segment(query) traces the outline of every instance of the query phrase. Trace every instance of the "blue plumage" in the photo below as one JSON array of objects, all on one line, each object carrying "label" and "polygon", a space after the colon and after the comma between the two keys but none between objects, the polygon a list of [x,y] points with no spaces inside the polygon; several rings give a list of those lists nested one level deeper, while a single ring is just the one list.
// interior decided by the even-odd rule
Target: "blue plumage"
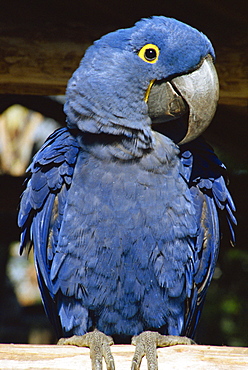
[{"label": "blue plumage", "polygon": [[[236,222],[233,215],[234,207],[223,177],[224,167],[204,141],[200,138],[179,147],[165,134],[154,131],[145,95],[152,80],[169,80],[178,75],[187,74],[196,69],[207,55],[214,57],[213,49],[207,38],[196,30],[175,20],[161,17],[139,21],[133,28],[117,31],[103,37],[88,49],[78,69],[68,83],[66,109],[68,127],[55,131],[47,140],[35,157],[29,169],[31,176],[22,197],[18,223],[22,229],[21,252],[30,241],[33,245],[39,285],[46,311],[59,336],[81,335],[95,327],[109,335],[132,336],[149,329],[157,330],[164,334],[193,336],[195,331],[206,292],[212,277],[218,253],[220,234],[218,216],[220,210],[226,213],[230,223]],[[147,63],[139,57],[138,52],[145,44],[157,45],[160,53],[156,63]]]}]

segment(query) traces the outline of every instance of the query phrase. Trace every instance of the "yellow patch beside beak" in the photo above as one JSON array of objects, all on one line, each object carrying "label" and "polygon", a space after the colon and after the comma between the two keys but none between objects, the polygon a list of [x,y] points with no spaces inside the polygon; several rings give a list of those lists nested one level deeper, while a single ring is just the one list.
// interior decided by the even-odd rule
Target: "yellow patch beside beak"
[{"label": "yellow patch beside beak", "polygon": [[146,103],[148,102],[148,98],[149,98],[150,91],[155,81],[155,79],[151,80],[149,85],[146,91],[144,99]]}]

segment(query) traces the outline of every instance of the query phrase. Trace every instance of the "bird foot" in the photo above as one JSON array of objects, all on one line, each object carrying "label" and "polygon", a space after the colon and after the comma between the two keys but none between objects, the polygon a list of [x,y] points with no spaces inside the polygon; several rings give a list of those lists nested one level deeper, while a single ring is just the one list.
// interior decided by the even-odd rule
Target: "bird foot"
[{"label": "bird foot", "polygon": [[147,362],[147,366],[148,370],[158,370],[158,365],[156,347],[162,347],[173,346],[179,344],[188,344],[186,345],[197,344],[189,338],[185,337],[166,335],[162,335],[157,332],[146,331],[132,338],[132,344],[136,346],[135,352],[132,361],[132,365],[131,370],[139,370],[141,363],[142,359],[146,354]]},{"label": "bird foot", "polygon": [[114,343],[112,338],[99,331],[96,329],[92,332],[86,333],[85,335],[79,336],[75,335],[69,338],[62,338],[58,341],[57,345],[73,345],[82,347],[86,347],[90,348],[90,354],[92,366],[92,370],[102,370],[102,358],[104,358],[106,363],[107,370],[115,370],[114,358],[113,357],[110,348],[110,346]]}]

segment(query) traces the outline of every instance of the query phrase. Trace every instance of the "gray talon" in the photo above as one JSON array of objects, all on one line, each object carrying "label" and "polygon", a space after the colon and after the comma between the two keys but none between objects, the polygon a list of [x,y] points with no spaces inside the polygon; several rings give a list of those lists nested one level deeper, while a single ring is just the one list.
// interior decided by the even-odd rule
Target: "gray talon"
[{"label": "gray talon", "polygon": [[132,362],[131,370],[139,370],[141,362],[143,357],[146,356],[147,360],[147,366],[148,370],[158,370],[158,365],[156,347],[164,347],[173,346],[179,344],[187,345],[196,344],[192,339],[185,337],[176,336],[168,335],[162,335],[157,332],[146,331],[132,338],[132,344],[136,346],[135,352],[133,357]]},{"label": "gray talon", "polygon": [[106,363],[107,370],[115,370],[114,358],[113,357],[110,348],[110,346],[114,343],[112,338],[99,331],[96,329],[92,332],[86,333],[85,335],[79,336],[75,335],[69,338],[62,338],[58,341],[57,345],[73,345],[82,347],[86,347],[90,348],[90,354],[92,365],[92,370],[102,370],[102,358],[104,358]]}]

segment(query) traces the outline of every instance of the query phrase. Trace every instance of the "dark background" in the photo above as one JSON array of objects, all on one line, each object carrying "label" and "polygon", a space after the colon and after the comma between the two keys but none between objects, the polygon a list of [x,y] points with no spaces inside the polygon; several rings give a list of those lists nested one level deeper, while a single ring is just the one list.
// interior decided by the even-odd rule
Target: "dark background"
[{"label": "dark background", "polygon": [[[217,65],[221,72],[220,88],[232,92],[232,86],[226,84],[225,75],[221,70],[222,62],[230,65],[225,74],[232,74],[234,87],[235,83],[242,84],[242,79],[245,74],[243,67],[245,63],[239,59],[247,53],[247,12],[245,1],[206,1],[161,1],[154,0],[150,2],[138,1],[46,1],[15,1],[11,0],[1,5],[0,19],[1,33],[15,37],[20,36],[45,40],[52,40],[58,43],[74,40],[90,43],[105,33],[119,28],[132,26],[140,18],[155,15],[163,15],[175,18],[189,24],[205,33],[211,40],[216,51]],[[213,147],[228,169],[230,183],[229,187],[237,208],[236,216],[238,221],[236,231],[237,239],[235,247],[230,246],[227,233],[223,227],[223,239],[216,274],[209,289],[196,340],[200,343],[220,345],[248,346],[248,285],[247,212],[247,92],[240,95],[230,94],[220,101],[214,120],[204,136]],[[50,326],[45,317],[41,304],[23,305],[18,302],[13,285],[6,275],[6,268],[9,258],[9,245],[20,237],[16,222],[19,199],[22,190],[23,176],[14,177],[1,171],[0,182],[0,300],[0,342],[26,343],[30,341],[30,333],[43,332],[32,341],[41,342],[54,342],[54,337],[50,330]],[[43,114],[47,117],[54,117],[61,125],[65,124],[61,105],[39,96],[22,95],[21,91],[16,95],[0,95],[0,113],[14,103],[18,103]],[[232,59],[227,61],[228,54],[227,50],[231,51]]]}]

